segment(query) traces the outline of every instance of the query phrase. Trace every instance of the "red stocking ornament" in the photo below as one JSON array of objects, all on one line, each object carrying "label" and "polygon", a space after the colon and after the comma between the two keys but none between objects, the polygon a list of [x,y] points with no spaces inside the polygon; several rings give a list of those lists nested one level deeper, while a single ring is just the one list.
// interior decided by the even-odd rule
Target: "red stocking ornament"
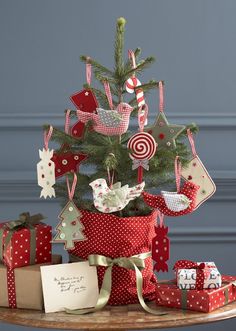
[{"label": "red stocking ornament", "polygon": [[155,231],[156,235],[152,240],[152,258],[155,263],[154,266],[154,271],[157,271],[168,272],[168,268],[167,261],[169,260],[170,254],[169,255],[170,247],[170,242],[168,236],[168,227],[164,225],[164,215],[161,213],[159,213],[160,224],[156,226],[155,227]]},{"label": "red stocking ornament", "polygon": [[[75,104],[76,108],[84,112],[90,113],[94,113],[96,112],[96,108],[98,108],[98,102],[95,96],[92,91],[93,90],[87,89],[83,89],[83,90],[74,94],[70,97],[71,101]],[[85,123],[84,123],[79,120],[72,126],[71,131],[72,136],[77,137],[83,137],[85,127]],[[91,81],[91,65],[88,61],[86,64],[86,73],[87,83],[90,87]]]}]

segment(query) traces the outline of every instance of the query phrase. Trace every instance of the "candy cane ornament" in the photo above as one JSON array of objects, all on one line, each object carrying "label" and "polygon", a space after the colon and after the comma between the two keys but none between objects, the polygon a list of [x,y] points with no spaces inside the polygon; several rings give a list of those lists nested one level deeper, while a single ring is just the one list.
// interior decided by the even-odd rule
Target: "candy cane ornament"
[{"label": "candy cane ornament", "polygon": [[[135,92],[138,105],[138,107],[142,107],[140,106],[145,105],[145,101],[144,94],[143,90],[140,88],[137,89],[137,87],[141,85],[141,83],[135,76],[135,74],[133,74],[133,76],[129,78],[126,82],[126,91],[129,93],[133,93]],[[136,64],[134,52],[132,50],[128,50],[130,51],[128,52],[130,60],[131,60],[133,69],[137,68]]]}]

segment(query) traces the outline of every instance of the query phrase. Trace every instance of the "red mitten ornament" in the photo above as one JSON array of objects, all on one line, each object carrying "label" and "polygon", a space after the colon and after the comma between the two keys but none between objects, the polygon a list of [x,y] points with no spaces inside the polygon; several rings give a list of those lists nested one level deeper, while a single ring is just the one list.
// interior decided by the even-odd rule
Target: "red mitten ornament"
[{"label": "red mitten ornament", "polygon": [[154,271],[160,272],[158,271],[168,272],[168,268],[167,261],[169,260],[170,254],[169,256],[170,244],[169,239],[167,235],[168,235],[168,227],[164,225],[164,224],[163,220],[164,216],[163,214],[159,213],[160,224],[156,226],[155,227],[155,231],[156,235],[152,240],[152,258],[155,263],[154,266]]},{"label": "red mitten ornament", "polygon": [[[76,108],[83,112],[90,113],[95,113],[98,106],[98,102],[95,96],[92,91],[93,90],[87,89],[83,89],[83,90],[74,94],[70,97],[71,101],[75,104]],[[77,137],[82,137],[84,133],[85,125],[85,123],[78,120],[72,127],[71,132],[72,136]],[[90,87],[91,81],[91,64],[87,62],[86,65],[86,71],[87,83]]]}]

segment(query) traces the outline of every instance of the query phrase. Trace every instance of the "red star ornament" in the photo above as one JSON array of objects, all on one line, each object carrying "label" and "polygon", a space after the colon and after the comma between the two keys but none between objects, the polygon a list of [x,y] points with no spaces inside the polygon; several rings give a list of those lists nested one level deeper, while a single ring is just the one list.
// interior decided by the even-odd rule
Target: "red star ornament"
[{"label": "red star ornament", "polygon": [[[85,89],[72,95],[70,98],[76,107],[78,109],[84,112],[90,113],[94,113],[96,112],[96,108],[98,108],[98,102],[95,96],[91,90],[89,89]],[[79,120],[72,126],[71,131],[71,135],[75,137],[83,137],[85,127],[85,123],[84,123]]]},{"label": "red star ornament", "polygon": [[64,152],[62,153],[54,152],[53,156],[51,160],[54,162],[55,166],[55,176],[56,178],[61,177],[67,173],[70,172],[78,172],[79,167],[80,163],[86,159],[87,159],[87,155],[80,153]]}]

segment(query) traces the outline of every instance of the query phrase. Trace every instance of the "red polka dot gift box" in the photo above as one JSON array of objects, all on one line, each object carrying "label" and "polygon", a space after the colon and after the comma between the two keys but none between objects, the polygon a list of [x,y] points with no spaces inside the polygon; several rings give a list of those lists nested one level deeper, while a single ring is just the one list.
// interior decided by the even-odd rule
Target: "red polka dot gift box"
[{"label": "red polka dot gift box", "polygon": [[20,215],[19,220],[11,221],[0,224],[0,263],[5,264],[8,268],[12,269],[30,265],[51,262],[52,255],[51,252],[52,230],[51,226],[42,223],[43,216],[39,214],[31,216],[29,213],[24,213]]},{"label": "red polka dot gift box", "polygon": [[220,288],[216,289],[190,290],[179,289],[175,281],[176,280],[170,281],[160,282],[156,288],[156,304],[160,306],[198,311],[208,313],[231,302],[236,300],[236,276],[222,276],[222,285]]},{"label": "red polka dot gift box", "polygon": [[[81,220],[85,228],[84,231],[87,240],[75,243],[75,248],[69,251],[70,255],[78,257],[80,259],[87,260],[89,255],[93,254],[97,254],[114,259],[122,257],[131,257],[135,255],[151,251],[151,245],[152,239],[155,235],[154,228],[157,216],[157,212],[155,211],[146,216],[127,217],[121,218],[112,214],[98,213],[92,213],[85,210],[81,210],[82,216]],[[112,288],[108,304],[113,305],[123,305],[127,304],[138,303],[135,271],[116,265],[112,266]],[[156,279],[153,272],[152,257],[145,258],[145,267],[142,271],[143,283],[143,298],[152,301],[155,297]],[[107,268],[103,266],[97,266],[99,286],[101,288],[105,272]]]}]

